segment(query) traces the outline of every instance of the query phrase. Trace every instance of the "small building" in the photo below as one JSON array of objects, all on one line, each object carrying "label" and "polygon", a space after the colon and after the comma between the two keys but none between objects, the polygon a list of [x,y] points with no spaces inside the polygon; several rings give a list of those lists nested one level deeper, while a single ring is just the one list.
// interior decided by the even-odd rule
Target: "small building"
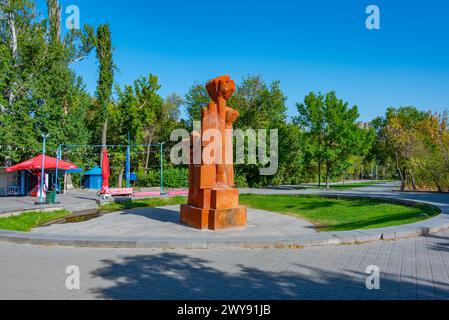
[{"label": "small building", "polygon": [[16,196],[21,194],[20,180],[20,176],[18,172],[14,172],[10,173],[5,171],[5,168],[0,168],[0,196]]},{"label": "small building", "polygon": [[58,176],[60,172],[64,175],[67,170],[77,169],[77,166],[68,162],[47,156],[39,155],[38,156],[5,169],[4,172],[0,178],[3,182],[1,187],[5,196],[24,196],[28,195],[34,197],[38,196],[40,194],[40,190],[42,166],[44,163],[44,196],[47,189],[48,190],[52,190],[55,186],[57,178],[55,172],[57,167],[59,169]]},{"label": "small building", "polygon": [[101,190],[102,186],[102,172],[101,168],[97,167],[95,167],[87,171],[84,175],[84,186],[86,189]]}]

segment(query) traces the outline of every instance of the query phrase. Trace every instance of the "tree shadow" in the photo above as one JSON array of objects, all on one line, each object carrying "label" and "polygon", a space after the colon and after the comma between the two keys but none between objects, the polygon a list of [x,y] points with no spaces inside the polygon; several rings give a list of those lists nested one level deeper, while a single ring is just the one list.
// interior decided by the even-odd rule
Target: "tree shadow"
[{"label": "tree shadow", "polygon": [[428,245],[428,247],[429,249],[441,252],[449,252],[449,237],[442,236],[434,234],[433,234],[426,236],[429,238],[437,240],[442,242],[433,243],[432,245]]},{"label": "tree shadow", "polygon": [[[416,213],[404,213],[382,217],[368,219],[364,218],[363,220],[344,223],[332,225],[332,230],[346,231],[347,230],[358,230],[367,228],[372,229],[391,226],[403,225],[406,220],[412,219],[417,217]],[[389,223],[389,225],[385,226],[386,223]]]},{"label": "tree shadow", "polygon": [[[300,213],[302,209],[303,210],[314,210],[328,208],[333,207],[335,204],[328,202],[326,202],[322,201],[324,202],[319,202],[304,204],[297,205],[293,204],[289,205],[284,205],[281,207],[289,212],[298,213]],[[295,209],[294,212],[290,210]]]},{"label": "tree shadow", "polygon": [[180,220],[180,214],[179,210],[170,210],[162,208],[133,208],[135,209],[127,210],[120,212],[121,215],[134,215],[144,217],[151,220],[154,220],[166,223],[171,223],[181,225]]},{"label": "tree shadow", "polygon": [[83,196],[74,196],[71,198],[75,199],[86,200],[88,200],[92,202],[96,202],[96,199],[91,197]]},{"label": "tree shadow", "polygon": [[[217,264],[202,258],[193,257],[183,254],[171,252],[165,252],[153,255],[127,256],[118,261],[104,260],[102,267],[92,272],[92,276],[113,282],[111,286],[91,289],[92,293],[99,299],[141,300],[214,300],[219,299],[234,300],[267,300],[272,299],[293,300],[312,299],[341,300],[360,299],[364,300],[381,299],[434,299],[436,294],[431,283],[421,281],[418,285],[415,279],[402,277],[400,285],[393,277],[383,276],[381,280],[381,291],[371,291],[366,289],[365,282],[368,275],[345,271],[341,273],[330,272],[326,270],[296,265],[298,272],[288,271],[283,272],[265,271],[257,268],[240,265],[227,266],[227,271],[220,270]],[[449,288],[438,291],[438,297],[449,299]]]}]

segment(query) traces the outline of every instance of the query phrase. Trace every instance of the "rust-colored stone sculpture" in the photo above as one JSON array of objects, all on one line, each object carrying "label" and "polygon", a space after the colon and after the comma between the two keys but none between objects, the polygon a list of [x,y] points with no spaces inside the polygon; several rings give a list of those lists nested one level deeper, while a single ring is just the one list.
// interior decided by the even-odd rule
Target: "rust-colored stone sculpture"
[{"label": "rust-colored stone sculpture", "polygon": [[[181,206],[181,223],[197,229],[221,230],[238,227],[245,227],[247,223],[247,208],[239,205],[239,191],[235,188],[233,159],[232,136],[233,125],[239,116],[237,111],[227,106],[227,102],[236,90],[234,81],[228,76],[223,76],[210,81],[207,85],[207,90],[212,100],[207,108],[203,109],[202,116],[202,133],[195,132],[191,135],[190,144],[191,151],[189,173],[189,197],[188,204]],[[201,164],[195,164],[194,145],[200,145],[201,159]]]}]

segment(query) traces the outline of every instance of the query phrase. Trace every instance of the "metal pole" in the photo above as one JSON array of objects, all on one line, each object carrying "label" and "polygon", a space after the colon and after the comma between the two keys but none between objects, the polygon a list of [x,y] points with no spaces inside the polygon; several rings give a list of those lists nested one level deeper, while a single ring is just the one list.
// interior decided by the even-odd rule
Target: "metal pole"
[{"label": "metal pole", "polygon": [[130,183],[130,134],[128,131],[128,144],[127,148],[126,163],[126,187],[129,188],[130,188],[131,184]]},{"label": "metal pole", "polygon": [[42,162],[41,172],[40,191],[40,203],[43,203],[43,193],[45,173],[45,155],[46,143],[46,139],[48,135],[42,134],[41,134],[43,138],[43,143]]},{"label": "metal pole", "polygon": [[55,202],[57,201],[56,197],[57,197],[59,189],[58,174],[59,176],[59,161],[61,157],[62,159],[62,149],[61,144],[58,148],[57,152],[56,161],[56,173],[55,171],[56,178],[55,189],[56,187],[55,194]]},{"label": "metal pole", "polygon": [[163,164],[163,147],[165,143],[163,142],[164,143],[160,143],[160,193],[161,195],[165,195],[164,188],[164,181]]}]

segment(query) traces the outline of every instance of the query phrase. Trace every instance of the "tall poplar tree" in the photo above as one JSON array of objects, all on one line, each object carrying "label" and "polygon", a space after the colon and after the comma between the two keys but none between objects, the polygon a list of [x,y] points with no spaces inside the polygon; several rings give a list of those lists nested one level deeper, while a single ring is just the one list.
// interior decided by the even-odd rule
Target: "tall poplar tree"
[{"label": "tall poplar tree", "polygon": [[95,41],[97,57],[99,65],[99,75],[96,92],[97,102],[99,110],[97,116],[101,125],[101,143],[104,148],[107,144],[108,118],[108,109],[111,102],[111,97],[113,88],[114,76],[113,51],[110,28],[108,24],[98,26],[97,35]]}]

